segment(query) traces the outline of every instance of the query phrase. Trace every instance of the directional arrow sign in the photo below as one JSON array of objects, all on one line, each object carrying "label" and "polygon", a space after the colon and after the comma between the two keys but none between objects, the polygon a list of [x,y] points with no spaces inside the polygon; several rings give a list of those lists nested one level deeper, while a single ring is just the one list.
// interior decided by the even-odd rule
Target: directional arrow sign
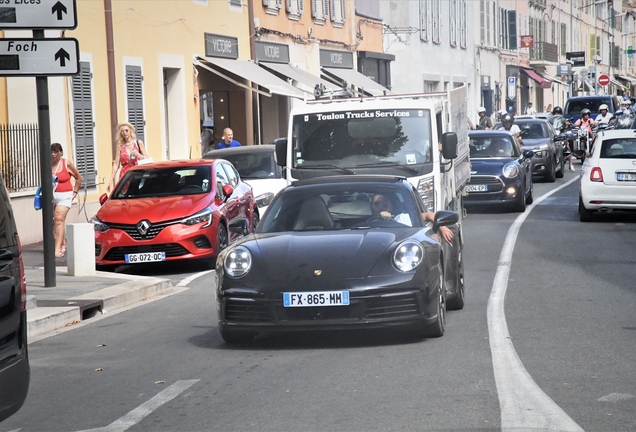
[{"label": "directional arrow sign", "polygon": [[76,11],[75,0],[3,0],[0,9],[0,29],[73,29],[77,27],[77,15]]},{"label": "directional arrow sign", "polygon": [[48,76],[73,75],[79,73],[79,45],[77,40],[73,38],[52,38],[50,39],[0,39],[0,76]]}]

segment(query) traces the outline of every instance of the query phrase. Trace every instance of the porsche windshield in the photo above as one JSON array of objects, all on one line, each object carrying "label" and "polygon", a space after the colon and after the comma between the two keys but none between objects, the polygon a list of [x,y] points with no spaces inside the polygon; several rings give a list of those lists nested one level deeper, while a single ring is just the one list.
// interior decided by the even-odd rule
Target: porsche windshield
[{"label": "porsche windshield", "polygon": [[293,168],[302,169],[322,168],[326,167],[339,168],[398,166],[413,168],[432,161],[431,128],[430,114],[429,110],[405,109],[391,109],[389,110],[368,110],[327,112],[297,115],[293,120]]},{"label": "porsche windshield", "polygon": [[130,170],[119,183],[113,193],[112,198],[119,199],[126,199],[182,195],[187,195],[209,193],[211,186],[211,170],[209,166],[197,166],[189,167],[180,166],[172,168],[157,168],[141,170]]}]

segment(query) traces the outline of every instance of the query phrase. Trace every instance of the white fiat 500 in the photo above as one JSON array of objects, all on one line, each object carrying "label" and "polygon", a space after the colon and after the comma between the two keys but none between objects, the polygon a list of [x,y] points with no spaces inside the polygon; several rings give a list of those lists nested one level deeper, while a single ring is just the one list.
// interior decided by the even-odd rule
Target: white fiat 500
[{"label": "white fiat 500", "polygon": [[601,131],[595,140],[590,156],[586,158],[581,171],[579,209],[580,220],[584,222],[591,221],[593,212],[610,212],[614,210],[636,210],[636,130],[631,129]]}]

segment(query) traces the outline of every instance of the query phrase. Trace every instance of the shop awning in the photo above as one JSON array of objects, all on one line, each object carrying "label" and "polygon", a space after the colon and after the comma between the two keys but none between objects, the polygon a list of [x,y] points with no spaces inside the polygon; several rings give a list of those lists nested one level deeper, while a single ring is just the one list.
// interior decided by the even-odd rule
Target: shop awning
[{"label": "shop awning", "polygon": [[235,60],[206,57],[197,57],[194,64],[200,66],[211,72],[216,74],[237,85],[253,91],[254,89],[230,77],[222,72],[228,72],[241,78],[252,82],[266,89],[269,93],[258,91],[258,93],[268,96],[274,94],[302,99],[306,99],[306,93],[288,83],[250,61]]},{"label": "shop awning", "polygon": [[627,91],[628,90],[627,87],[622,84],[616,80],[612,78],[610,78],[610,82],[617,87],[623,91]]},{"label": "shop awning", "polygon": [[328,90],[336,90],[340,89],[336,85],[295,66],[289,64],[260,62],[259,65],[267,69],[270,69],[310,88],[312,93],[317,84],[321,84]]},{"label": "shop awning", "polygon": [[323,67],[322,69],[325,78],[334,82],[342,81],[359,88],[365,92],[376,96],[380,96],[386,94],[391,94],[390,90],[381,85],[357,71],[353,69],[337,68],[331,68]]},{"label": "shop awning", "polygon": [[552,82],[544,78],[538,74],[538,73],[531,69],[526,69],[524,68],[523,70],[528,76],[539,84],[540,84],[541,88],[546,89],[548,89],[552,87]]},{"label": "shop awning", "polygon": [[636,85],[636,79],[631,78],[625,75],[616,74],[615,77],[616,78],[627,82],[631,85]]},{"label": "shop awning", "polygon": [[539,73],[537,72],[540,76],[547,80],[560,85],[568,86],[568,84],[567,83],[562,81],[556,77],[554,77],[550,76],[545,73]]}]

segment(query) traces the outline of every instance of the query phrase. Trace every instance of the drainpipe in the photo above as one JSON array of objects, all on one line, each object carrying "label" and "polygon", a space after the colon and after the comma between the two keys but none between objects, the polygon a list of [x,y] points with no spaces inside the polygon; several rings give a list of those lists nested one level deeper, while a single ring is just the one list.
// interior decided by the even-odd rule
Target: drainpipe
[{"label": "drainpipe", "polygon": [[104,0],[107,53],[108,84],[109,92],[110,115],[111,129],[112,157],[114,161],[117,153],[117,141],[115,136],[118,124],[117,105],[116,80],[115,66],[114,47],[113,25],[112,18],[112,5],[111,0]]}]

